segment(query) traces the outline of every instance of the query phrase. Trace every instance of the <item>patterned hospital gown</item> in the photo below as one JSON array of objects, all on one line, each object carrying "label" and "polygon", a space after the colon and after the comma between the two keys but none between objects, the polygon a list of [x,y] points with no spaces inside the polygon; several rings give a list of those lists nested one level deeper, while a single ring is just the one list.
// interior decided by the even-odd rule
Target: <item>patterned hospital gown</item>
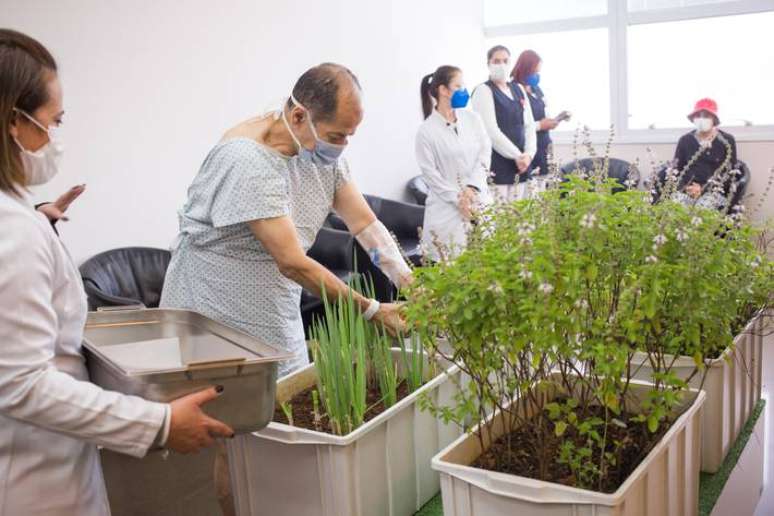
[{"label": "patterned hospital gown", "polygon": [[190,309],[254,336],[266,343],[295,354],[294,359],[281,365],[279,374],[283,375],[307,363],[308,359],[299,305],[302,287],[281,274],[273,258],[250,231],[247,221],[289,215],[292,219],[305,252],[310,248],[332,207],[335,191],[350,179],[348,165],[343,159],[334,165],[323,167],[281,154],[248,138],[237,138],[220,143],[211,150],[189,189],[187,202],[179,213],[180,232],[166,277],[160,306]]}]

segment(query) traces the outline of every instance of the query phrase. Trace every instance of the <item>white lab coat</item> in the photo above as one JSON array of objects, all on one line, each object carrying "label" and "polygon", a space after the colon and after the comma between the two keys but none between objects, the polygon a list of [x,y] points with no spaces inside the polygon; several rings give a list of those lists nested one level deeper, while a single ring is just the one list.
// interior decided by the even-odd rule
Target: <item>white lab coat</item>
[{"label": "white lab coat", "polygon": [[437,243],[441,245],[450,258],[456,257],[465,247],[470,223],[464,219],[459,209],[459,195],[467,185],[475,186],[479,191],[479,200],[482,205],[490,204],[491,200],[488,183],[492,147],[479,115],[471,110],[456,109],[457,124],[449,124],[444,117],[434,109],[432,113],[420,126],[416,139],[416,158],[429,191],[426,203],[421,245],[427,257],[437,262],[441,256]]},{"label": "white lab coat", "polygon": [[79,273],[45,217],[35,211],[29,200],[0,191],[0,516],[100,516],[110,514],[96,444],[141,458],[152,444],[166,418],[168,406],[104,390],[88,382],[81,346],[87,306]]}]

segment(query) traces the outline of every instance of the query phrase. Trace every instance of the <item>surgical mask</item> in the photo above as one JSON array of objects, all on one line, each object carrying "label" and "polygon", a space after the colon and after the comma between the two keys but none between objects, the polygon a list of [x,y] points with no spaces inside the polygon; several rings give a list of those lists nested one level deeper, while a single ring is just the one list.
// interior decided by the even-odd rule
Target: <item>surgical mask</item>
[{"label": "surgical mask", "polygon": [[526,78],[526,84],[530,86],[531,88],[535,88],[539,86],[540,80],[540,74],[538,73],[533,73]]},{"label": "surgical mask", "polygon": [[318,166],[327,166],[336,163],[345,149],[346,145],[336,145],[319,138],[312,122],[309,110],[302,105],[291,95],[291,99],[295,105],[304,109],[307,113],[307,120],[315,140],[314,148],[310,150],[302,146],[289,124],[286,117],[284,107],[282,110],[282,117],[285,124],[298,149],[299,159],[304,161],[313,163]]},{"label": "surgical mask", "polygon": [[466,88],[461,88],[456,90],[453,94],[451,98],[451,107],[455,109],[462,108],[466,108],[470,96]]},{"label": "surgical mask", "polygon": [[710,118],[701,117],[697,117],[693,119],[693,123],[696,128],[698,132],[703,133],[710,131],[714,125],[714,121]]},{"label": "surgical mask", "polygon": [[54,126],[46,128],[30,115],[23,111],[15,108],[16,111],[24,116],[39,128],[47,133],[49,140],[45,145],[35,152],[26,149],[15,137],[14,140],[21,151],[21,157],[28,185],[35,186],[44,184],[51,180],[59,171],[59,164],[64,150],[58,135],[58,128]]},{"label": "surgical mask", "polygon": [[509,75],[510,69],[509,65],[506,63],[494,63],[488,65],[490,77],[493,81],[506,81]]}]

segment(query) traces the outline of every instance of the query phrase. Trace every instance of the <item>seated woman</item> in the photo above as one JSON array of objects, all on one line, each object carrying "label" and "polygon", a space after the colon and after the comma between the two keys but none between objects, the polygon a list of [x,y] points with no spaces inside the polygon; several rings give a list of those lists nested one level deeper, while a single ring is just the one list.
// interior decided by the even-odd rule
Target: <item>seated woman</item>
[{"label": "seated woman", "polygon": [[435,72],[424,77],[421,84],[421,96],[424,119],[416,135],[416,159],[429,189],[425,211],[421,245],[427,259],[434,262],[454,258],[466,248],[468,230],[475,221],[476,214],[483,205],[491,202],[487,184],[492,146],[480,117],[476,112],[464,109],[470,97],[464,86],[462,71],[455,66],[441,66]]},{"label": "seated woman", "polygon": [[[718,129],[719,123],[717,103],[713,99],[705,98],[698,101],[688,118],[695,126],[694,130],[682,136],[678,143],[672,167],[677,170],[677,189],[672,197],[684,203],[693,204],[715,209],[722,209],[727,205],[726,193],[732,170],[736,168],[737,156],[735,138],[730,134]],[[714,188],[711,180],[715,176],[718,187]]]}]

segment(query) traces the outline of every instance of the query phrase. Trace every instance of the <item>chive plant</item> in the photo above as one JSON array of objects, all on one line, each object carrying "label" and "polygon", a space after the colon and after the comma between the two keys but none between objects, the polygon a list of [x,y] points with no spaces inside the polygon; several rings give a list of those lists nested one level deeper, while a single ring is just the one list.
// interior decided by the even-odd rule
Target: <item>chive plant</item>
[{"label": "chive plant", "polygon": [[404,338],[400,334],[399,339],[401,362],[403,366],[405,381],[408,383],[409,391],[413,392],[421,387],[424,382],[426,356],[422,352],[421,340],[418,335],[412,334],[408,338]]},{"label": "chive plant", "polygon": [[[388,409],[397,402],[398,387],[403,381],[407,382],[409,393],[417,390],[424,382],[426,359],[420,348],[407,349],[402,338],[400,356],[398,360],[393,359],[392,339],[383,328],[365,321],[352,294],[353,290],[372,298],[374,290],[372,283],[363,281],[361,277],[357,276],[349,282],[351,290],[335,303],[329,303],[323,287],[324,318],[314,321],[311,332],[313,357],[318,376],[317,389],[322,407],[328,419],[330,430],[337,435],[347,434],[362,424],[366,413],[372,408],[367,405],[367,395],[369,391],[378,390],[380,397],[379,401]],[[398,363],[402,365],[403,374],[399,376]]]},{"label": "chive plant", "polygon": [[341,298],[334,305],[328,301],[323,287],[322,297],[324,302],[325,321],[315,321],[312,330],[313,345],[312,350],[318,378],[318,389],[330,422],[331,429],[335,434],[343,435],[350,432],[362,424],[366,409],[367,379],[367,359],[366,322],[363,318],[354,300],[351,289],[346,297]]}]

